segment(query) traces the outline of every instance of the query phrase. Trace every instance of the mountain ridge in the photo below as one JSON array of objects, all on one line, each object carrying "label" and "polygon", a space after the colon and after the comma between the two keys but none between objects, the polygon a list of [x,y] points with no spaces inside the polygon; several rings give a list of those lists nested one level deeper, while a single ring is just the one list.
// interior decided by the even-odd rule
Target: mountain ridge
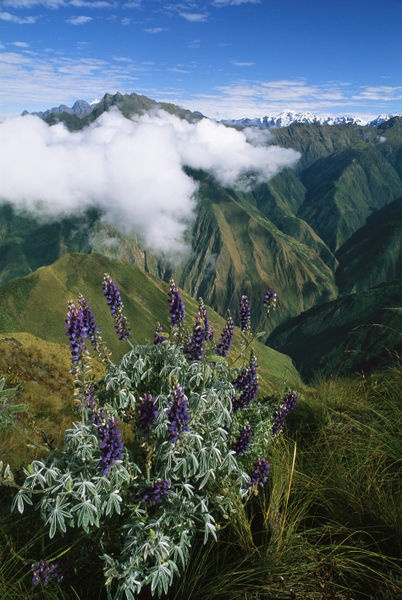
[{"label": "mountain ridge", "polygon": [[[309,111],[301,112],[292,110],[288,110],[275,114],[270,114],[260,117],[250,118],[246,117],[237,119],[222,119],[219,121],[226,125],[234,126],[239,128],[254,127],[262,129],[269,129],[287,127],[296,123],[327,125],[338,125],[377,126],[387,121],[396,116],[402,116],[402,113],[380,114],[374,119],[367,120],[355,115],[340,115],[336,116],[326,115],[320,115]],[[97,111],[103,105],[107,104],[111,98],[119,98],[125,96],[129,96],[139,98],[146,98],[135,93],[123,95],[116,91],[115,95],[106,93],[101,100],[97,100],[90,103],[82,99],[77,99],[71,107],[61,104],[59,106],[31,113],[24,111],[23,114],[33,114],[38,116],[43,119],[47,119],[52,115],[63,114],[63,113],[79,117],[83,117],[94,111]],[[151,101],[157,106],[169,106],[169,103]],[[199,111],[190,111],[194,114],[204,116]]]}]

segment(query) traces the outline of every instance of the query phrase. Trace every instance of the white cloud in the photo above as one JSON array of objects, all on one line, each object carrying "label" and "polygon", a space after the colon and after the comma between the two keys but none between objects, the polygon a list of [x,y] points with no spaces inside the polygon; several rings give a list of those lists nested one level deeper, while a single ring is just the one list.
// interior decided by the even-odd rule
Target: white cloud
[{"label": "white cloud", "polygon": [[19,17],[8,12],[0,12],[0,20],[1,20],[12,23],[21,24],[34,24],[36,21],[36,17],[31,16],[23,17]]},{"label": "white cloud", "polygon": [[104,0],[70,0],[69,5],[73,7],[80,8],[90,8],[101,9],[114,8],[119,5],[116,2]]},{"label": "white cloud", "polygon": [[18,48],[28,48],[29,46],[29,44],[25,42],[21,41],[15,41],[10,44]]},{"label": "white cloud", "polygon": [[109,8],[114,8],[118,6],[118,0],[2,0],[4,6],[7,6],[16,9],[29,9],[39,7],[51,9],[55,9],[63,7],[86,8],[102,9]]},{"label": "white cloud", "polygon": [[37,117],[31,115],[9,119],[0,125],[0,196],[18,207],[48,215],[75,213],[89,206],[97,205],[104,211],[106,220],[126,232],[133,230],[155,251],[170,256],[187,251],[184,239],[188,226],[194,217],[197,184],[184,170],[185,166],[207,170],[223,185],[233,186],[242,181],[250,170],[254,173],[254,179],[267,180],[281,169],[296,162],[299,156],[295,151],[274,146],[250,145],[245,134],[205,119],[192,124],[161,111],[143,116],[134,121],[127,120],[116,110],[103,115],[91,126],[79,132],[70,133],[61,123],[50,128]]},{"label": "white cloud", "polygon": [[148,28],[143,30],[147,33],[154,34],[158,34],[164,31],[166,31],[166,29],[162,27],[155,27],[151,28]]},{"label": "white cloud", "polygon": [[243,67],[251,67],[255,65],[255,63],[253,62],[240,61],[232,60],[231,62],[234,66]]},{"label": "white cloud", "polygon": [[66,5],[66,0],[3,0],[3,5],[6,6],[17,9],[28,9],[39,6],[46,8],[58,8]]},{"label": "white cloud", "polygon": [[206,13],[183,12],[182,12],[179,12],[179,15],[186,20],[190,22],[206,22],[208,18],[208,14]]},{"label": "white cloud", "polygon": [[66,19],[66,22],[72,25],[77,26],[83,25],[88,23],[92,21],[92,17],[82,15],[82,16],[71,17],[71,18]]},{"label": "white cloud", "polygon": [[212,4],[219,7],[228,6],[238,6],[244,4],[260,4],[262,0],[213,0]]}]

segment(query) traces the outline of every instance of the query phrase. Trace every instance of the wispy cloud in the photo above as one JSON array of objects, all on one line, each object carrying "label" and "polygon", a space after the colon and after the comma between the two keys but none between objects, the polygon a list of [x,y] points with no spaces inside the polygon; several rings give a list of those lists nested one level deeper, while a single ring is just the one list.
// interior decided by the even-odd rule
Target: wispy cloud
[{"label": "wispy cloud", "polygon": [[[119,6],[119,2],[116,0],[2,0],[3,5],[15,9],[28,9],[40,7],[50,9],[55,9],[63,7],[81,8],[100,9],[115,8]],[[138,2],[134,4],[138,4]]]},{"label": "wispy cloud", "polygon": [[28,48],[29,46],[29,44],[25,42],[21,41],[14,41],[16,42],[11,42],[11,46],[12,45],[18,48]]},{"label": "wispy cloud", "polygon": [[78,96],[89,100],[101,96],[106,92],[123,91],[130,91],[136,87],[137,73],[145,67],[132,62],[122,61],[120,56],[107,61],[95,58],[82,58],[78,60],[59,54],[50,48],[49,52],[42,55],[29,54],[25,52],[10,52],[0,51],[0,104],[3,110],[9,105],[15,104],[15,110],[42,110],[52,105],[73,102]]},{"label": "wispy cloud", "polygon": [[384,85],[380,86],[369,86],[361,87],[359,92],[353,96],[354,101],[355,100],[383,101],[387,100],[389,101],[402,100],[402,86],[387,86]]},{"label": "wispy cloud", "polygon": [[166,31],[166,28],[160,27],[155,27],[151,28],[147,28],[143,30],[147,33],[154,34],[158,34],[164,32],[162,31]]},{"label": "wispy cloud", "polygon": [[118,2],[114,1],[102,0],[70,0],[69,5],[76,8],[82,8],[105,9],[114,8],[118,7]]},{"label": "wispy cloud", "polygon": [[206,22],[208,19],[208,14],[206,13],[194,12],[179,12],[178,14],[183,18],[188,21],[191,22]]},{"label": "wispy cloud", "polygon": [[231,63],[232,64],[235,66],[240,67],[251,67],[255,65],[255,63],[254,62],[240,61],[232,60]]},{"label": "wispy cloud", "polygon": [[223,7],[224,6],[239,6],[245,4],[260,4],[262,0],[213,0],[212,3],[215,6]]},{"label": "wispy cloud", "polygon": [[4,12],[0,12],[0,20],[12,23],[19,24],[33,24],[36,22],[37,18],[33,16],[30,16],[22,17],[6,12],[2,11]]},{"label": "wispy cloud", "polygon": [[77,26],[83,25],[88,23],[92,21],[94,19],[92,18],[93,17],[81,15],[83,16],[79,16],[68,18],[67,17],[66,22],[72,25]]},{"label": "wispy cloud", "polygon": [[3,0],[3,5],[11,8],[18,9],[28,9],[36,7],[50,8],[51,9],[57,8],[68,5],[68,0]]}]

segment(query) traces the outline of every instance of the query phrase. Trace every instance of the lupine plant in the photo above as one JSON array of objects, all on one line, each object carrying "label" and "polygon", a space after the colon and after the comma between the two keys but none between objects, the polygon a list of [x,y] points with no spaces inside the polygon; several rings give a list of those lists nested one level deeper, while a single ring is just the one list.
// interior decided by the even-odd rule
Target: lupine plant
[{"label": "lupine plant", "polygon": [[[132,346],[117,364],[111,361],[91,310],[84,298],[68,304],[65,324],[71,352],[77,419],[66,432],[62,449],[53,449],[48,459],[35,460],[24,469],[25,480],[18,486],[8,466],[4,470],[3,483],[18,487],[12,507],[22,514],[28,504],[35,506],[51,538],[68,531],[92,538],[102,559],[106,587],[111,598],[131,600],[147,586],[152,595],[166,595],[174,579],[186,568],[194,535],[203,532],[204,543],[211,537],[215,539],[222,524],[236,509],[239,500],[246,502],[268,480],[270,464],[263,455],[284,419],[285,399],[275,411],[270,402],[255,406],[258,388],[257,357],[251,348],[250,307],[247,296],[241,298],[241,330],[244,340],[238,363],[230,365],[227,358],[234,336],[235,325],[230,313],[216,345],[205,305],[201,299],[193,328],[184,327],[185,309],[180,292],[173,279],[168,292],[171,330],[165,333],[158,322],[152,344],[134,345],[128,340],[130,329],[120,294],[110,275],[104,274],[103,288],[119,338]],[[46,585],[51,579],[61,580],[57,564],[41,559],[33,568],[34,585]],[[102,381],[93,381],[90,354],[84,340],[89,340],[106,365]],[[286,407],[290,407],[295,392],[288,392]],[[270,291],[270,308],[275,293]]]}]

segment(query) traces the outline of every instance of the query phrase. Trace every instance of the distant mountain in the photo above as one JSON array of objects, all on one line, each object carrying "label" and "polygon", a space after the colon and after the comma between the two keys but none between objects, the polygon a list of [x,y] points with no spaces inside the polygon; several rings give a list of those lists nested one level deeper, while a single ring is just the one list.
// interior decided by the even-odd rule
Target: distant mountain
[{"label": "distant mountain", "polygon": [[[160,102],[155,101],[145,96],[134,93],[130,94],[122,94],[118,92],[114,94],[105,94],[102,99],[94,103],[89,104],[85,101],[81,100],[77,100],[71,108],[64,105],[46,110],[46,111],[33,113],[45,120],[50,126],[58,122],[64,122],[70,130],[80,130],[96,120],[101,114],[113,107],[117,108],[126,117],[143,114],[151,110],[160,109],[190,121],[196,121],[204,116],[199,112],[194,112],[182,108],[170,103]],[[28,114],[25,110],[23,114]]]},{"label": "distant mountain", "polygon": [[257,118],[223,119],[223,124],[234,126],[242,129],[248,127],[255,127],[265,129],[288,127],[294,124],[305,124],[328,125],[332,126],[337,125],[376,126],[390,119],[395,116],[402,116],[399,114],[383,114],[370,121],[363,120],[359,117],[349,116],[344,115],[335,117],[331,116],[322,116],[309,112],[301,112],[288,111],[273,115]]},{"label": "distant mountain", "polygon": [[[76,116],[81,117],[91,112],[94,106],[85,101],[80,99],[75,102],[71,108],[63,104],[46,110],[32,113],[30,113],[38,116],[44,120],[52,114],[61,114],[63,113]],[[23,114],[29,114],[25,110]]]},{"label": "distant mountain", "polygon": [[[160,103],[143,96],[133,93],[128,95],[117,92],[116,94],[105,94],[102,99],[89,103],[84,100],[79,99],[70,107],[63,104],[46,110],[32,113],[46,120],[52,121],[57,115],[66,114],[80,118],[90,115],[96,119],[104,110],[108,110],[112,106],[116,106],[125,115],[144,112],[159,106],[168,112],[177,112],[178,107],[168,103]],[[402,116],[400,113],[379,115],[374,119],[370,121],[352,115],[328,116],[317,115],[311,112],[284,111],[276,115],[271,115],[258,118],[224,119],[221,122],[227,125],[234,126],[239,128],[254,127],[265,129],[289,127],[294,124],[339,125],[376,126],[381,124],[396,116]],[[183,109],[178,109],[183,113],[197,117],[203,117],[202,113],[187,111]]]},{"label": "distant mountain", "polygon": [[344,296],[335,300],[313,308],[281,325],[270,336],[267,342],[270,346],[292,357],[303,378],[308,380],[320,373],[325,376],[333,374],[350,374],[363,371],[367,372],[398,359],[402,349],[402,281],[388,283],[360,292]]}]

